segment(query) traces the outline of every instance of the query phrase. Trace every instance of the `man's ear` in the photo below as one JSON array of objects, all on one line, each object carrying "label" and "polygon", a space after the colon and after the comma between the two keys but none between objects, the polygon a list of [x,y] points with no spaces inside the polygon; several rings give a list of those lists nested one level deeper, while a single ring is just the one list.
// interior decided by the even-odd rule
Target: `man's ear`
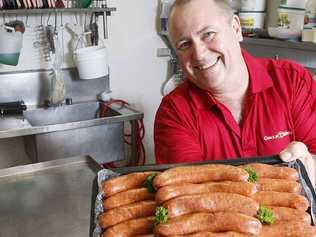
[{"label": "man's ear", "polygon": [[233,30],[236,35],[238,40],[239,40],[239,42],[243,41],[242,30],[239,17],[238,16],[234,14],[232,20],[232,26]]}]

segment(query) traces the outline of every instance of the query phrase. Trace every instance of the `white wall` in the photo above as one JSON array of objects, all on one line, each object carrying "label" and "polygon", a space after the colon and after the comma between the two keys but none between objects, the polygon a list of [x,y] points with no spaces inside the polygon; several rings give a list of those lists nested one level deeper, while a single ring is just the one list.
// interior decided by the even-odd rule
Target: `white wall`
[{"label": "white wall", "polygon": [[111,73],[111,85],[113,92],[113,97],[121,98],[127,100],[139,110],[144,112],[144,120],[146,132],[145,139],[145,147],[149,163],[154,163],[153,128],[154,116],[161,99],[160,89],[161,85],[166,78],[167,70],[167,58],[157,58],[157,48],[166,47],[157,33],[156,28],[156,18],[158,6],[158,0],[111,0],[108,5],[117,7],[117,10],[109,20],[110,25],[109,30],[110,35],[108,43],[110,51]]},{"label": "white wall", "polygon": [[[111,72],[110,76],[110,80],[113,98],[119,98],[127,101],[138,110],[144,112],[144,120],[146,132],[144,142],[147,155],[147,163],[154,163],[153,132],[153,125],[155,113],[161,99],[160,89],[161,85],[166,79],[168,58],[157,58],[157,48],[166,47],[156,31],[156,22],[159,0],[108,0],[108,6],[118,8],[108,19],[109,25],[109,39],[105,41],[109,51],[109,59]],[[24,153],[23,141],[21,137],[9,140],[0,140],[0,168],[15,165],[27,163],[28,160]],[[23,49],[24,53],[21,62],[17,67],[5,66],[0,66],[0,71],[22,70],[49,67],[47,64],[41,64],[42,60],[38,58],[39,52],[35,50],[32,46],[34,39],[33,35],[30,31],[29,37],[25,37]],[[68,18],[64,17],[64,23],[71,21],[74,23],[74,17]],[[28,24],[32,27],[32,18],[30,17]],[[64,66],[71,65],[71,61]],[[102,22],[102,16],[98,19]],[[64,38],[68,38],[67,32]]]}]

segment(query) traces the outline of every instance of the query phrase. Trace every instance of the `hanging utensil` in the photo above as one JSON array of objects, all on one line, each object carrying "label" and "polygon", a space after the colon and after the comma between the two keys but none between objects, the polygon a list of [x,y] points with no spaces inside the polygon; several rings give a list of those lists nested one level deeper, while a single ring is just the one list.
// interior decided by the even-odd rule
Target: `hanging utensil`
[{"label": "hanging utensil", "polygon": [[[90,28],[91,34],[90,38],[91,40],[91,45],[95,46],[98,45],[99,37],[98,28],[97,19],[96,15],[92,14],[91,16],[89,28]],[[94,17],[94,23],[93,20],[93,15]]]}]

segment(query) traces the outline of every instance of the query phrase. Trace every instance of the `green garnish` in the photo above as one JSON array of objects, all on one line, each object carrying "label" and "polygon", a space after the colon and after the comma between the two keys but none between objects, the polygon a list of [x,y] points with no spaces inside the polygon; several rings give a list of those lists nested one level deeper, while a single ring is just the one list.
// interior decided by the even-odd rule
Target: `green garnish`
[{"label": "green garnish", "polygon": [[156,225],[162,223],[167,223],[168,219],[168,211],[165,207],[161,206],[160,206],[156,208],[155,215],[155,223]]},{"label": "green garnish", "polygon": [[143,184],[146,189],[147,187],[147,190],[151,193],[155,193],[156,191],[153,186],[152,181],[153,183],[153,180],[158,173],[153,173],[149,175],[144,182],[144,184]]},{"label": "green garnish", "polygon": [[249,175],[248,182],[254,183],[258,181],[259,179],[259,178],[255,170],[254,170],[249,166],[248,166],[244,168]]},{"label": "green garnish", "polygon": [[272,211],[272,210],[269,209],[265,207],[260,207],[257,213],[257,216],[256,216],[260,221],[261,223],[266,224],[273,224],[275,220],[275,217]]}]

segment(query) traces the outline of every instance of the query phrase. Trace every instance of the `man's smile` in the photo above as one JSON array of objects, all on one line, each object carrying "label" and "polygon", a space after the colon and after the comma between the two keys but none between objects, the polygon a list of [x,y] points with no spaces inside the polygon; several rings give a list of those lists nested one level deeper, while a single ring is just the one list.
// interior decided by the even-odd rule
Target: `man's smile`
[{"label": "man's smile", "polygon": [[219,61],[220,57],[217,57],[216,60],[210,62],[206,64],[203,64],[195,66],[193,67],[195,68],[202,71],[202,70],[206,70],[212,67]]}]

